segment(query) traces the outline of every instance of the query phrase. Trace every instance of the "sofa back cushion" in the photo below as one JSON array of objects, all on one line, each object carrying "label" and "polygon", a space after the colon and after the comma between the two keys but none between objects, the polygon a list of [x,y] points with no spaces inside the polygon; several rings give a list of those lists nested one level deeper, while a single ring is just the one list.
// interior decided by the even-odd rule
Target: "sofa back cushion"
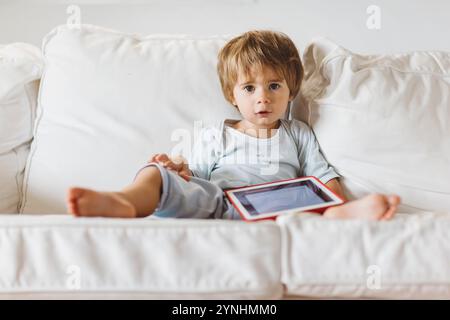
[{"label": "sofa back cushion", "polygon": [[238,118],[238,114],[223,97],[216,71],[217,53],[227,39],[218,37],[196,38],[185,36],[149,36],[129,35],[94,26],[82,25],[79,29],[61,25],[44,38],[43,48],[46,64],[39,95],[37,127],[26,172],[22,213],[65,213],[65,193],[68,187],[75,185],[106,190],[119,189],[130,183],[138,169],[155,153],[181,154],[188,158],[194,134],[203,125],[226,118]]},{"label": "sofa back cushion", "polygon": [[372,192],[397,193],[402,197],[403,204],[400,210],[408,213],[426,210],[449,212],[450,202],[450,53],[438,52],[417,52],[389,55],[361,55],[353,53],[325,39],[318,39],[306,48],[304,55],[305,81],[302,87],[302,98],[297,99],[293,112],[294,117],[307,122],[312,126],[324,154],[327,159],[343,177],[343,183],[349,198],[356,198]]},{"label": "sofa back cushion", "polygon": [[28,155],[29,145],[33,135],[32,133],[35,114],[38,87],[43,67],[43,60],[39,48],[25,43],[15,43],[6,45],[0,45],[0,213],[17,213],[26,159]]}]

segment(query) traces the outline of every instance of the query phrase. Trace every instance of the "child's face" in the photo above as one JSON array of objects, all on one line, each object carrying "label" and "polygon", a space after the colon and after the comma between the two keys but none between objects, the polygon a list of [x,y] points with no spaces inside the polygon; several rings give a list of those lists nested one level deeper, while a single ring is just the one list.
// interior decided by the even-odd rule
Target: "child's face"
[{"label": "child's face", "polygon": [[244,73],[239,74],[237,81],[233,89],[233,104],[237,106],[243,118],[245,123],[249,128],[256,129],[269,129],[278,127],[278,120],[284,117],[288,103],[291,99],[290,95],[290,91],[284,78],[277,75],[272,68],[266,67],[253,70],[247,78]]}]

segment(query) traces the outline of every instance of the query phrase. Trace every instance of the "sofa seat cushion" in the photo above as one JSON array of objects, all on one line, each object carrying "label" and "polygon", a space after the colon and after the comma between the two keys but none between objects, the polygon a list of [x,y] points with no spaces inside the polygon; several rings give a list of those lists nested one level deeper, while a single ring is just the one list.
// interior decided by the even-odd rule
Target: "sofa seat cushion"
[{"label": "sofa seat cushion", "polygon": [[193,298],[276,299],[282,296],[280,256],[280,230],[274,222],[245,223],[229,221],[203,220],[75,218],[67,216],[9,216],[1,217],[0,230],[0,297],[24,297],[28,294],[58,297],[83,297],[113,294],[117,297],[178,298]]},{"label": "sofa seat cushion", "polygon": [[388,298],[417,299],[450,298],[450,219],[450,215],[427,212],[416,214],[398,214],[391,221],[375,222],[355,220],[343,220],[325,219],[315,214],[304,214],[279,217],[277,221],[281,228],[283,253],[282,258],[283,282],[286,286],[288,296],[294,297],[335,298]]}]

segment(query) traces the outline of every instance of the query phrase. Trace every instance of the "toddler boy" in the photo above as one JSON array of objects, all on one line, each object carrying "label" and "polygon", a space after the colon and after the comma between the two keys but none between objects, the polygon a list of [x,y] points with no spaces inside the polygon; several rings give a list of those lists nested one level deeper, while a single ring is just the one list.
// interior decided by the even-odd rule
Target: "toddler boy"
[{"label": "toddler boy", "polygon": [[[298,51],[292,41],[285,34],[269,31],[250,31],[229,41],[220,51],[217,69],[224,96],[243,115],[241,120],[224,119],[219,125],[204,128],[195,144],[189,163],[180,163],[164,154],[158,154],[152,157],[149,163],[138,172],[133,183],[119,192],[102,192],[81,188],[69,188],[67,199],[68,211],[77,216],[131,217],[142,217],[152,215],[160,217],[240,219],[239,215],[224,195],[223,190],[237,187],[305,176],[315,176],[344,199],[338,175],[324,158],[312,131],[304,122],[284,119],[289,104],[299,92],[303,74],[303,70]],[[395,195],[372,194],[360,199],[329,208],[324,213],[324,217],[349,218],[362,218],[374,220],[391,219],[401,199]]]}]

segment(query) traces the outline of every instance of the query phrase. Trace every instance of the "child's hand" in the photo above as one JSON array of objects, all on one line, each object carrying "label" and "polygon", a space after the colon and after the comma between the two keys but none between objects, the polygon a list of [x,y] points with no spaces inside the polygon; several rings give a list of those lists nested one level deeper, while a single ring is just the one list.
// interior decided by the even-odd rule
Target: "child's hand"
[{"label": "child's hand", "polygon": [[173,159],[169,158],[167,154],[157,154],[153,156],[152,157],[148,162],[155,162],[170,170],[176,171],[178,175],[187,181],[189,181],[192,174],[186,161],[183,157],[180,156],[172,158]]}]

